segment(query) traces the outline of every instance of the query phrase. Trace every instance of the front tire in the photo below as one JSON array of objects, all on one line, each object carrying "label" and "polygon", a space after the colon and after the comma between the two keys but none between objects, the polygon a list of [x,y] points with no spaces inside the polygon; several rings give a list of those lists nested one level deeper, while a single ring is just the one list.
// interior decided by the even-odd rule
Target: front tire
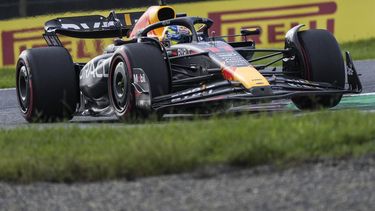
[{"label": "front tire", "polygon": [[[303,58],[305,65],[303,68],[304,70],[302,77],[307,80],[319,82],[326,82],[334,85],[338,88],[344,89],[345,85],[345,65],[339,45],[333,35],[328,31],[319,29],[315,29],[299,32],[298,31],[298,36],[302,49]],[[331,108],[337,105],[341,100],[343,94],[336,94],[332,95],[323,95],[301,96],[292,98],[293,103],[301,110],[313,110],[323,108]]]},{"label": "front tire", "polygon": [[70,120],[74,115],[78,100],[78,83],[70,53],[65,48],[59,47],[45,47],[43,48],[36,48],[23,51],[20,56],[16,68],[16,87],[18,103],[23,117],[29,122],[52,122],[66,120]]},{"label": "front tire", "polygon": [[133,82],[133,68],[140,68],[146,75],[149,81],[149,88],[151,99],[159,96],[168,94],[171,86],[169,69],[162,52],[158,47],[150,43],[133,43],[125,45],[116,52],[112,59],[109,75],[108,83],[109,99],[116,115],[122,121],[132,120],[139,117],[147,117],[152,110],[146,111],[136,108],[135,103],[136,98],[134,88],[132,84]]},{"label": "front tire", "polygon": [[127,56],[117,55],[113,59],[114,61],[111,66],[111,70],[109,74],[108,84],[109,96],[110,102],[112,106],[117,117],[122,120],[125,120],[129,119],[135,107],[135,100],[134,91],[131,84],[133,80],[132,77],[133,74],[130,66],[127,62]]}]

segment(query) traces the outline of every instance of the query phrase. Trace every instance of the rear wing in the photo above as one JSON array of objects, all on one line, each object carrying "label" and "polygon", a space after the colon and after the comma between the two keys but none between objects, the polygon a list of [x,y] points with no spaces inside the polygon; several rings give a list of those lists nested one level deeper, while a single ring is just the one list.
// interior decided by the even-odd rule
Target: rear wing
[{"label": "rear wing", "polygon": [[61,43],[58,38],[57,34],[78,38],[85,38],[89,39],[102,38],[108,38],[123,37],[128,35],[133,26],[142,15],[145,12],[120,13],[116,14],[113,10],[108,17],[97,15],[86,16],[70,17],[57,18],[46,22],[44,27],[45,33],[43,36],[47,42],[48,46],[61,46]]}]

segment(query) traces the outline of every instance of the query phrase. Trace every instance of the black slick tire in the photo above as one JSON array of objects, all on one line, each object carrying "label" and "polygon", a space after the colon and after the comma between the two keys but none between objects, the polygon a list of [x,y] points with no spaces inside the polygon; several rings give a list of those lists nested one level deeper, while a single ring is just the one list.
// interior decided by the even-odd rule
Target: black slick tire
[{"label": "black slick tire", "polygon": [[26,50],[21,53],[16,66],[16,84],[17,98],[20,109],[23,116],[28,122],[52,122],[70,120],[73,116],[77,107],[78,97],[78,82],[71,56],[67,50],[61,47],[43,47],[41,48],[35,48]]},{"label": "black slick tire", "polygon": [[[304,79],[317,82],[325,82],[333,84],[338,88],[345,88],[345,63],[338,44],[333,35],[329,31],[318,29],[306,30],[298,33],[298,35],[302,48],[303,59],[305,64],[304,71],[302,75]],[[300,96],[292,98],[293,103],[301,110],[312,110],[324,108],[331,108],[337,105],[340,101],[342,97],[342,94],[335,94],[333,95],[322,95]]]},{"label": "black slick tire", "polygon": [[127,44],[117,51],[113,57],[109,73],[108,83],[109,99],[117,117],[122,121],[133,120],[136,118],[146,117],[150,114],[135,107],[135,91],[133,85],[133,68],[139,68],[143,70],[149,80],[150,93],[152,98],[167,94],[169,93],[171,84],[170,79],[170,74],[168,66],[160,49],[155,45],[148,43],[130,43],[132,44]]}]

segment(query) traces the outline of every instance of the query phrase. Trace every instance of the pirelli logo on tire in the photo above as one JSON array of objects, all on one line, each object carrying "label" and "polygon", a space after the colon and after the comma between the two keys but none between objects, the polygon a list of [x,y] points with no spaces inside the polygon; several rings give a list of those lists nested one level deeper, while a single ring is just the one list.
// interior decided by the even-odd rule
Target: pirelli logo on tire
[{"label": "pirelli logo on tire", "polygon": [[[317,28],[326,29],[334,34],[339,42],[345,42],[363,39],[375,38],[375,14],[373,10],[375,7],[375,0],[363,0],[359,1],[349,0],[285,0],[281,1],[267,0],[221,0],[217,1],[207,1],[184,4],[176,4],[172,5],[178,13],[186,13],[191,16],[210,17],[215,23],[210,31],[215,31],[215,36],[240,34],[241,28],[261,28],[262,32],[261,36],[253,36],[250,38],[257,42],[257,47],[275,47],[282,48],[284,43],[284,38],[285,34],[289,29],[298,24],[305,24],[307,28]],[[80,16],[89,14],[81,12],[70,14],[63,14],[35,17],[24,19],[19,19],[0,21],[0,67],[14,67],[16,61],[18,56],[22,50],[46,45],[42,37],[44,22],[57,17],[70,16]],[[112,43],[112,39],[101,39],[83,40],[65,37],[61,37],[61,41],[70,52],[74,61],[81,62],[85,62],[97,55],[101,54],[106,45]],[[98,11],[89,13],[92,14],[100,14],[104,16],[108,15],[110,11]],[[241,41],[241,37],[229,37],[228,41]],[[134,11],[140,11],[146,8],[131,10]],[[123,12],[123,9],[116,12]]]}]

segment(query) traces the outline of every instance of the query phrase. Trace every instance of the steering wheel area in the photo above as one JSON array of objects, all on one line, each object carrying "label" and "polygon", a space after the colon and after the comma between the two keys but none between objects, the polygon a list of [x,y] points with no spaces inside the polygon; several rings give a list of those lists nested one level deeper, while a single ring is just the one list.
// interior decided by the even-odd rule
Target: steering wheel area
[{"label": "steering wheel area", "polygon": [[141,30],[137,33],[137,38],[146,37],[149,32],[153,30],[158,28],[165,27],[173,25],[183,26],[190,30],[192,34],[192,41],[199,42],[198,34],[194,26],[194,25],[199,24],[203,24],[204,26],[198,31],[203,32],[203,37],[208,37],[208,29],[213,25],[213,21],[212,20],[208,18],[194,17],[182,17],[178,18],[162,21],[152,24]]}]

